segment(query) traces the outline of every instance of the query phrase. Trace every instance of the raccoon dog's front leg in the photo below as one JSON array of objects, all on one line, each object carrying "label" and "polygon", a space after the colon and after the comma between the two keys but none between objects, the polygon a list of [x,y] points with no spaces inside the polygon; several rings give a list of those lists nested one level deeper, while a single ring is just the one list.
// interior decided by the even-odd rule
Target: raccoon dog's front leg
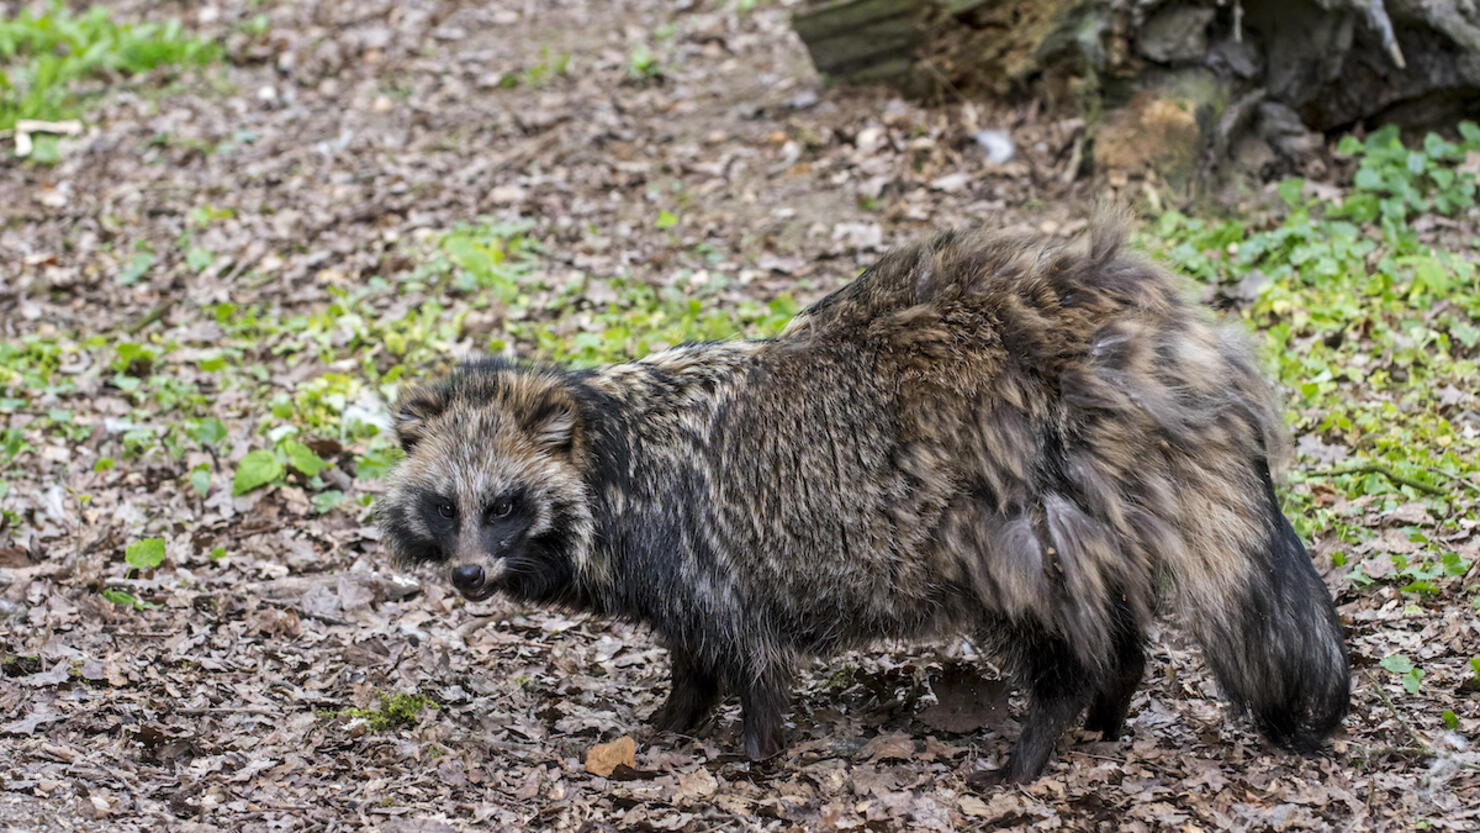
[{"label": "raccoon dog's front leg", "polygon": [[666,703],[651,716],[651,723],[661,731],[684,733],[691,731],[708,715],[718,698],[720,690],[718,679],[709,671],[699,666],[688,653],[681,648],[674,648],[670,650],[672,662],[671,687]]}]

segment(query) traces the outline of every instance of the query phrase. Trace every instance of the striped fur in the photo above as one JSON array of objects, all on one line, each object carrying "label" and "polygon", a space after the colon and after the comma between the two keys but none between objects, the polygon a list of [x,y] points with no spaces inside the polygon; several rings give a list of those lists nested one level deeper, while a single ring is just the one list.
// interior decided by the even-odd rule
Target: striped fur
[{"label": "striped fur", "polygon": [[398,430],[408,451],[379,507],[386,545],[403,560],[459,563],[453,582],[473,599],[496,592],[648,623],[673,652],[674,686],[656,721],[666,729],[691,729],[726,689],[741,696],[747,752],[760,757],[776,752],[794,661],[887,639],[967,632],[1000,655],[1029,695],[1030,711],[1004,776],[1027,781],[1040,773],[1061,733],[1078,715],[1107,735],[1117,734],[1143,669],[1143,635],[1167,583],[1226,692],[1281,746],[1311,751],[1337,726],[1347,707],[1349,672],[1342,632],[1328,593],[1276,501],[1271,473],[1286,452],[1279,413],[1242,340],[1186,301],[1171,275],[1121,250],[1121,225],[1102,221],[1079,246],[989,233],[949,233],[887,255],[861,277],[806,309],[776,339],[687,344],[627,364],[572,372],[489,359],[465,364],[443,382],[410,392],[397,409]]}]

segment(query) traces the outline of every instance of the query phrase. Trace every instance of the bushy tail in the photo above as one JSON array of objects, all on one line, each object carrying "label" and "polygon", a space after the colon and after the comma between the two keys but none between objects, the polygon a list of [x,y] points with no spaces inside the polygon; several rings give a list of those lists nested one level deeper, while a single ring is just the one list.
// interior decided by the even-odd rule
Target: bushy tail
[{"label": "bushy tail", "polygon": [[1217,610],[1186,610],[1186,614],[1214,672],[1230,699],[1251,712],[1259,729],[1275,743],[1289,750],[1308,752],[1318,750],[1327,736],[1337,728],[1349,706],[1350,671],[1344,635],[1329,591],[1317,573],[1299,537],[1280,510],[1268,468],[1261,466],[1262,501],[1267,507],[1267,541],[1243,554],[1248,578],[1211,596]]}]

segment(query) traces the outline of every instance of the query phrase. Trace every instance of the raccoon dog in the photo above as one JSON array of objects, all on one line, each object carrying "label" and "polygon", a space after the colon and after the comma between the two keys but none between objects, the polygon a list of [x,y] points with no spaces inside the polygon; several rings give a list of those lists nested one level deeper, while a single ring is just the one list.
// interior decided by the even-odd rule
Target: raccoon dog
[{"label": "raccoon dog", "polygon": [[1041,773],[1060,734],[1083,713],[1087,728],[1115,737],[1143,672],[1143,636],[1162,595],[1176,602],[1225,693],[1280,747],[1311,752],[1337,727],[1349,704],[1349,661],[1331,597],[1277,501],[1271,475],[1285,450],[1280,415],[1241,338],[1213,326],[1166,272],[1122,250],[1123,222],[1100,220],[1079,245],[989,233],[950,233],[888,254],[860,277],[809,307],[773,339],[684,344],[629,363],[577,372],[487,359],[463,364],[444,381],[408,392],[395,408],[396,431],[408,455],[391,476],[378,510],[386,546],[403,561],[449,563],[451,583],[469,600],[495,594],[647,623],[672,652],[672,687],[654,722],[674,732],[694,728],[727,690],[741,698],[745,752],[756,759],[778,753],[794,663],[878,640],[965,633],[1001,657],[1028,698],[1029,710],[1002,777],[1021,783]]}]

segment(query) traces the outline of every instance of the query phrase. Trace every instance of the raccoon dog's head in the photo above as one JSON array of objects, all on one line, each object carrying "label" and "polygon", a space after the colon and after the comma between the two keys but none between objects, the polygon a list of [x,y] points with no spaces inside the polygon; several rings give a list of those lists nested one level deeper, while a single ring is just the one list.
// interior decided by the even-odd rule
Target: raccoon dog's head
[{"label": "raccoon dog's head", "polygon": [[448,564],[451,583],[465,598],[481,601],[499,591],[532,602],[576,604],[581,596],[579,580],[591,539],[591,512],[580,468],[584,444],[580,404],[559,374],[516,367],[498,360],[464,364],[446,382],[406,392],[395,408],[395,429],[407,456],[389,477],[389,487],[376,508],[385,546],[401,561]]}]

